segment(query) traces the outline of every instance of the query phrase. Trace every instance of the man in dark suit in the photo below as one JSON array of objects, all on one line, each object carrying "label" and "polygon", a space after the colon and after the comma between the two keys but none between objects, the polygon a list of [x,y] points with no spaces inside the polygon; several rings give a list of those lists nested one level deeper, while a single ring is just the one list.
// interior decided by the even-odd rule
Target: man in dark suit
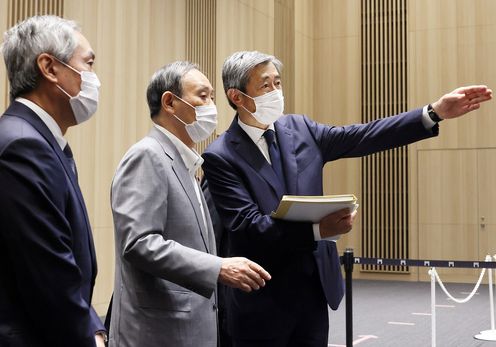
[{"label": "man in dark suit", "polygon": [[302,115],[283,115],[284,102],[280,75],[281,63],[275,57],[258,52],[237,52],[226,59],[222,72],[224,88],[230,104],[237,112],[229,129],[206,149],[203,167],[215,205],[225,228],[229,232],[229,255],[244,256],[257,262],[272,274],[272,280],[266,287],[255,293],[246,293],[233,289],[227,289],[226,297],[228,329],[233,338],[233,346],[327,346],[329,323],[326,303],[336,310],[344,293],[339,261],[335,243],[325,239],[351,231],[355,214],[344,210],[326,216],[319,223],[289,222],[269,217],[284,194],[299,195],[323,195],[322,170],[325,163],[341,158],[362,156],[438,135],[438,122],[446,118],[454,118],[478,108],[480,103],[491,98],[492,92],[484,86],[459,88],[426,107],[366,124],[337,127],[319,124]]},{"label": "man in dark suit", "polygon": [[6,32],[2,50],[9,78],[11,104],[0,119],[0,346],[59,346],[84,347],[103,346],[106,333],[102,323],[90,304],[97,271],[95,252],[87,211],[77,180],[77,173],[70,148],[63,136],[68,128],[89,119],[96,110],[100,83],[91,68],[95,57],[90,45],[75,23],[55,16],[36,16],[21,22]]}]

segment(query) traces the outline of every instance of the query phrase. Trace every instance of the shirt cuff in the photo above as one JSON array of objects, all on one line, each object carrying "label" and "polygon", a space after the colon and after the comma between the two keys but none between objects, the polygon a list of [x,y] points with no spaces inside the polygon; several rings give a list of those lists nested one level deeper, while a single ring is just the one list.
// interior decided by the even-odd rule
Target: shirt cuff
[{"label": "shirt cuff", "polygon": [[428,106],[427,105],[423,107],[422,114],[422,123],[426,129],[430,129],[436,125],[437,123],[432,120],[429,116],[427,110]]},{"label": "shirt cuff", "polygon": [[320,224],[318,223],[314,223],[313,226],[314,239],[315,241],[319,241],[322,240],[320,233]]},{"label": "shirt cuff", "polygon": [[102,330],[95,332],[95,335],[101,335],[105,343],[109,342],[108,341],[108,335],[106,331]]}]

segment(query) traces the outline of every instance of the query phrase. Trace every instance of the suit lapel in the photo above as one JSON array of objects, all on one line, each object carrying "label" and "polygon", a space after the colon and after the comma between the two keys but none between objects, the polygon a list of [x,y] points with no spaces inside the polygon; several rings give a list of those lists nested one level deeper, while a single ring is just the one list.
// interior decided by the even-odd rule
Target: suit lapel
[{"label": "suit lapel", "polygon": [[94,269],[94,273],[96,276],[97,268],[96,257],[93,246],[94,244],[89,219],[83,197],[78,183],[74,173],[65,155],[58,144],[53,135],[43,121],[28,107],[23,104],[15,102],[6,110],[5,115],[18,117],[23,119],[34,127],[45,139],[53,149],[60,161],[68,177],[75,192],[81,208],[83,212],[89,241],[89,248]]},{"label": "suit lapel", "polygon": [[274,192],[278,197],[282,197],[284,194],[284,188],[271,166],[267,161],[257,146],[238,124],[238,117],[236,116],[227,132],[228,140],[231,143],[241,159],[245,161],[264,178],[274,191]]},{"label": "suit lapel", "polygon": [[[157,140],[165,152],[172,160],[172,168],[176,176],[187,196],[194,211],[196,217],[203,243],[208,253],[210,253],[210,247],[209,247],[207,231],[204,224],[202,215],[194,187],[190,177],[190,175],[179,153],[174,145],[167,136],[154,127],[150,130],[149,136]],[[206,210],[205,213],[209,213]]]},{"label": "suit lapel", "polygon": [[277,139],[279,145],[285,178],[286,184],[286,189],[288,194],[297,195],[297,166],[295,146],[294,141],[293,131],[277,122],[273,125],[275,126]]}]

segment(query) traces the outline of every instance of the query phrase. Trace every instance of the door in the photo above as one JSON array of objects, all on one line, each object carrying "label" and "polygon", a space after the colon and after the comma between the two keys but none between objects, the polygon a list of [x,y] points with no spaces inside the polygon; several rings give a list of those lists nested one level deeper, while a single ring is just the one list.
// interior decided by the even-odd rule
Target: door
[{"label": "door", "polygon": [[479,211],[478,219],[479,225],[479,256],[481,259],[487,254],[496,255],[496,149],[481,149],[477,151],[478,177]]},{"label": "door", "polygon": [[[490,154],[485,154],[483,158],[478,158],[479,150],[475,149],[465,150],[427,150],[418,152],[418,201],[419,259],[450,260],[483,260],[486,240],[481,240],[479,236],[490,234],[479,232],[480,224],[479,192],[482,188],[479,177],[480,172],[486,173],[485,165],[479,168],[478,161],[484,159],[489,159]],[[448,282],[475,282],[479,274],[479,270],[469,269],[454,269],[438,268],[441,279]],[[426,268],[419,268],[419,280],[430,280]],[[489,222],[489,210],[485,216]],[[492,195],[488,190],[487,195]]]}]

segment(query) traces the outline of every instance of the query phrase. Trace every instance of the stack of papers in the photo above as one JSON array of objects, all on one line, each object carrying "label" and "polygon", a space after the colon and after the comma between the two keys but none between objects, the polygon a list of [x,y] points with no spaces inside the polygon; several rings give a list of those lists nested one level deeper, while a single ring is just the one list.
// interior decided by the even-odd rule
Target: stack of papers
[{"label": "stack of papers", "polygon": [[350,213],[354,211],[358,208],[357,199],[353,194],[347,194],[343,195],[309,196],[300,196],[284,195],[281,200],[277,210],[270,215],[274,218],[290,221],[294,221],[318,223],[324,217],[329,214],[345,208],[349,209]]}]

